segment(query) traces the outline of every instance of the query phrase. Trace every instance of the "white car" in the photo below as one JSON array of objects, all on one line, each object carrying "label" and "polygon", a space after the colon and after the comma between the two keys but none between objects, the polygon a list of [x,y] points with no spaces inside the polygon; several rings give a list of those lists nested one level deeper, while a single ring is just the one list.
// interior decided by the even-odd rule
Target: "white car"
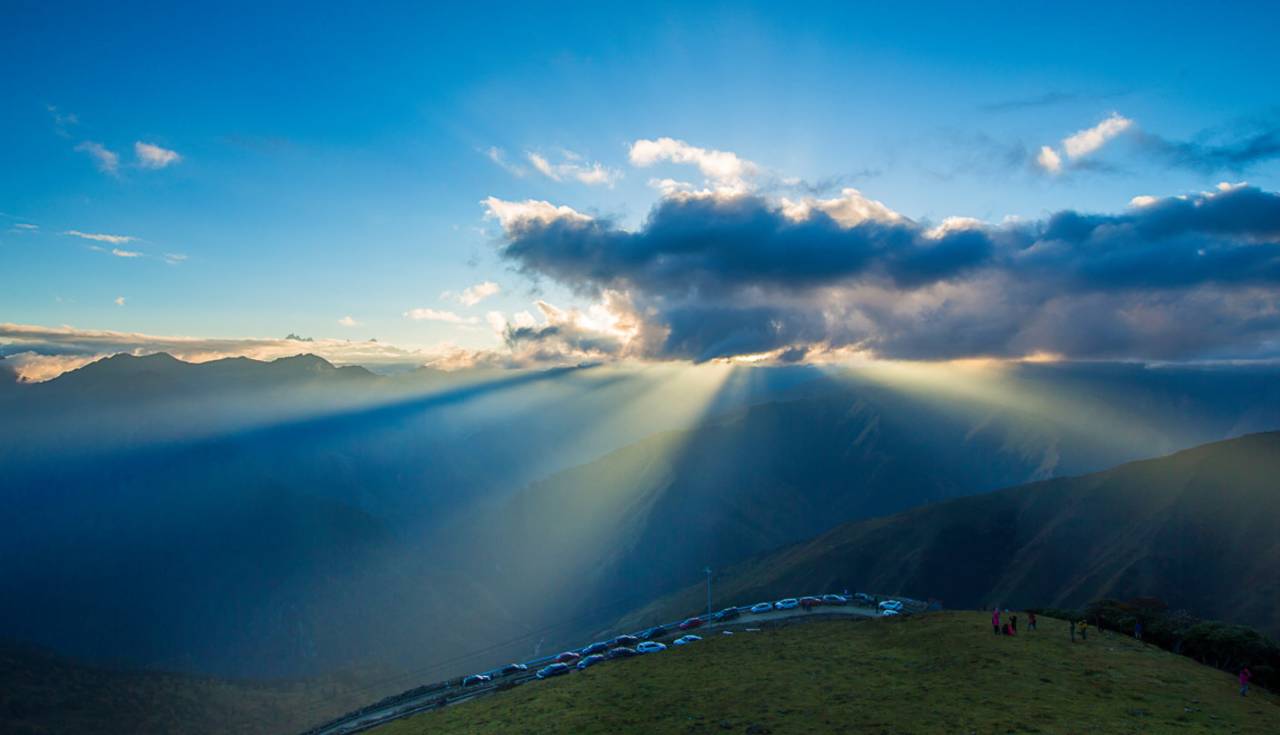
[{"label": "white car", "polygon": [[795,598],[787,598],[777,601],[775,604],[776,609],[781,610],[788,610],[797,608],[799,605],[799,600]]},{"label": "white car", "polygon": [[899,611],[891,609],[883,609],[880,613],[882,617],[891,617],[900,615]]},{"label": "white car", "polygon": [[699,635],[690,634],[681,637],[672,642],[674,645],[681,646],[703,640]]},{"label": "white car", "polygon": [[750,607],[750,612],[756,614],[766,613],[772,611],[774,608],[773,603],[767,602],[761,602]]},{"label": "white car", "polygon": [[897,600],[886,600],[879,603],[879,609],[882,611],[890,610],[896,612],[901,612],[903,608],[903,603]]},{"label": "white car", "polygon": [[636,648],[636,652],[643,654],[664,651],[667,647],[663,643],[652,641],[646,641],[639,644]]}]

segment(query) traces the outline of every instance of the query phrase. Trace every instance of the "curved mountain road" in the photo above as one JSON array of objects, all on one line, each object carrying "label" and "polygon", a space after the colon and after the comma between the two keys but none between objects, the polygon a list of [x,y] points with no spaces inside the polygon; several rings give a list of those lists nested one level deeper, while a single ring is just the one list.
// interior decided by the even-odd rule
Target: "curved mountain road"
[{"label": "curved mountain road", "polygon": [[[364,711],[358,711],[310,730],[302,735],[353,735],[410,715],[459,703],[536,680],[535,670],[554,661],[555,655],[527,662],[528,671],[506,677],[495,677],[491,683],[464,688],[457,677],[417,691],[412,696]],[[677,627],[680,621],[663,625],[668,629],[668,633],[654,640],[668,641],[685,634],[750,628],[760,624],[770,624],[800,620],[846,617],[874,618],[879,615],[878,607],[850,604],[843,606],[824,605],[810,610],[799,608],[756,614],[744,611],[736,620],[717,624],[708,623],[689,631],[680,631]],[[897,597],[905,603],[908,611],[922,611],[924,603]],[[891,598],[876,596],[877,601]],[[597,665],[608,665],[608,661]]]}]

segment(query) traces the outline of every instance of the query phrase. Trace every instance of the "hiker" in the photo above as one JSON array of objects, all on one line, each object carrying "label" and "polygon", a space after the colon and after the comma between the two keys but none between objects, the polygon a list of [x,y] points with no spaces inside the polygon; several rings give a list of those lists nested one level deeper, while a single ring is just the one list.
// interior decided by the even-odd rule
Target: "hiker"
[{"label": "hiker", "polygon": [[1018,615],[1014,614],[1010,616],[1010,626],[1013,633],[1016,634],[1017,630],[1017,616]]},{"label": "hiker", "polygon": [[1074,643],[1076,638],[1076,622],[1069,619],[1068,624],[1072,643]]},{"label": "hiker", "polygon": [[1000,610],[997,606],[993,611],[992,618],[993,634],[998,635],[1000,634]]},{"label": "hiker", "polygon": [[1139,620],[1135,625],[1134,636],[1136,640],[1141,641],[1143,633],[1143,623]]},{"label": "hiker", "polygon": [[1079,624],[1080,626],[1080,633],[1082,641],[1087,641],[1087,635],[1088,625],[1087,621],[1082,619]]},{"label": "hiker", "polygon": [[1037,627],[1037,619],[1036,614],[1032,611],[1028,611],[1028,627],[1030,631],[1036,631]]},{"label": "hiker", "polygon": [[1005,622],[1002,626],[1002,634],[1006,636],[1010,636],[1014,635],[1009,623]]},{"label": "hiker", "polygon": [[1249,682],[1252,676],[1251,672],[1247,667],[1243,667],[1239,673],[1240,693],[1242,697],[1247,696],[1247,692],[1249,687]]}]

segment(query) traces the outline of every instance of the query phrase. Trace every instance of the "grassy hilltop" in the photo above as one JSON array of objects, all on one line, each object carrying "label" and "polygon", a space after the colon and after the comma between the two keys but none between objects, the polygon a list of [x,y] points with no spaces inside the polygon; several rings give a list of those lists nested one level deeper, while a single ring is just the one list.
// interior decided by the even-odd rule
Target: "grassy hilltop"
[{"label": "grassy hilltop", "polygon": [[1040,631],[1011,638],[993,636],[984,613],[936,613],[902,620],[818,621],[713,638],[685,648],[617,662],[395,722],[374,731],[378,735],[473,733],[773,733],[863,732],[880,733],[1115,733],[1158,732],[1275,733],[1280,725],[1280,698],[1258,689],[1242,700],[1232,676],[1122,636],[1092,632],[1088,641],[1071,644],[1064,621],[1041,618]]}]

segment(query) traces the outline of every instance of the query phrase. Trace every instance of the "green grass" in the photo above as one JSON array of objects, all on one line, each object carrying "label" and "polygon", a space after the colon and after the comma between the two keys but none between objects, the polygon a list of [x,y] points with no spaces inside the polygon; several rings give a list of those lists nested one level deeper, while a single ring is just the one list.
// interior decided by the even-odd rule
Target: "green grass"
[{"label": "green grass", "polygon": [[715,636],[693,646],[606,665],[402,720],[373,731],[380,735],[408,735],[420,733],[811,733],[834,732],[905,733],[1280,733],[1280,700],[1261,690],[1241,699],[1232,676],[1122,636],[1091,633],[1088,642],[1070,642],[1065,621],[1041,618],[1041,631],[1011,638],[992,636],[987,613],[933,613],[909,619],[813,622],[730,636]]}]

